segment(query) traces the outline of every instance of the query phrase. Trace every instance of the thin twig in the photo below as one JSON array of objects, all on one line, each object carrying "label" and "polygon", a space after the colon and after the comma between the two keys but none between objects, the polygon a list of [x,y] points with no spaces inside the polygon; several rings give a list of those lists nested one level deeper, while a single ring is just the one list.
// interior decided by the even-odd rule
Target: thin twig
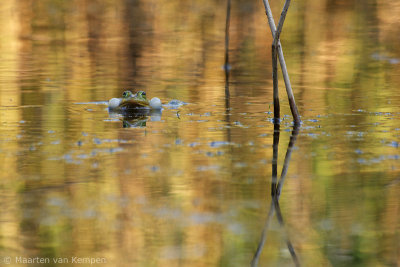
[{"label": "thin twig", "polygon": [[[281,33],[286,15],[290,4],[290,0],[286,0],[281,16],[279,20],[278,27],[275,31],[274,37],[272,45],[272,55],[273,77],[273,88],[274,110],[274,120],[279,123],[280,118],[280,114],[279,93],[278,81],[277,72],[277,49],[278,45],[279,37]],[[273,23],[273,18],[272,21]]]},{"label": "thin twig", "polygon": [[272,63],[273,83],[273,95],[274,115],[274,123],[279,123],[280,121],[280,112],[279,93],[278,81],[277,64],[278,66],[277,59],[277,49],[276,49],[273,44],[271,48],[272,52],[271,54],[272,56]]},{"label": "thin twig", "polygon": [[227,132],[227,139],[230,143],[231,139],[231,131],[230,127],[229,127],[231,123],[230,120],[230,100],[229,79],[230,68],[229,61],[229,34],[230,22],[231,4],[231,0],[227,0],[226,18],[225,39],[225,61],[224,65],[225,77],[225,108],[226,116],[225,114],[226,122],[228,127],[226,128]]},{"label": "thin twig", "polygon": [[275,31],[273,43],[274,46],[277,47],[280,36],[283,26],[290,3],[291,0],[286,0],[284,6],[279,20],[277,29]]},{"label": "thin twig", "polygon": [[[281,67],[284,80],[288,97],[288,99],[291,111],[292,114],[294,119],[294,123],[298,126],[301,122],[300,116],[296,105],[292,89],[288,73],[285,61],[281,44],[279,39],[278,38],[277,48],[278,52],[278,56]],[[276,28],[271,9],[268,0],[263,0],[264,5],[270,28],[272,36],[275,37]]]}]

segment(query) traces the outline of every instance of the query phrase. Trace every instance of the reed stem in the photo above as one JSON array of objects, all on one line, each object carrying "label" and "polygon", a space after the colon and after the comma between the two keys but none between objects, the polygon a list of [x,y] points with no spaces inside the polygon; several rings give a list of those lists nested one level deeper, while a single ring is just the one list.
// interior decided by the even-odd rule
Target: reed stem
[{"label": "reed stem", "polygon": [[[283,50],[279,39],[283,26],[284,21],[290,4],[290,0],[286,0],[281,15],[280,19],[278,23],[278,29],[277,29],[273,18],[271,9],[268,0],[263,0],[264,5],[269,25],[272,35],[274,39],[272,47],[276,49],[281,67],[284,80],[289,103],[295,126],[301,123],[300,115],[298,111],[290,81],[289,75],[287,69],[283,53]],[[274,105],[275,103],[275,96],[274,98]],[[274,114],[274,118],[276,117]],[[271,63],[274,64],[274,62]],[[274,110],[275,113],[275,107]]]}]

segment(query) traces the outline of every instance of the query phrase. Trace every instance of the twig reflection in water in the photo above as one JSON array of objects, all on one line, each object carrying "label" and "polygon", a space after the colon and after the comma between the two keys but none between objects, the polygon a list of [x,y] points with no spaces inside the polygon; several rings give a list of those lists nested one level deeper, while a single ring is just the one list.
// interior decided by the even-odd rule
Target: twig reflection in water
[{"label": "twig reflection in water", "polygon": [[[292,152],[299,132],[299,125],[295,124],[292,132],[285,157],[279,182],[277,178],[278,174],[277,162],[278,160],[278,151],[280,131],[280,126],[279,122],[274,124],[273,147],[272,174],[271,193],[272,198],[270,207],[266,221],[264,225],[260,242],[251,263],[251,266],[254,267],[258,265],[259,258],[266,241],[267,237],[267,232],[272,218],[275,211],[276,211],[278,221],[280,225],[284,228],[284,222],[282,214],[280,208],[279,204],[279,200],[282,189],[288,169]],[[298,259],[288,235],[287,231],[284,231],[287,245],[289,251],[296,266],[300,266],[300,263]]]}]

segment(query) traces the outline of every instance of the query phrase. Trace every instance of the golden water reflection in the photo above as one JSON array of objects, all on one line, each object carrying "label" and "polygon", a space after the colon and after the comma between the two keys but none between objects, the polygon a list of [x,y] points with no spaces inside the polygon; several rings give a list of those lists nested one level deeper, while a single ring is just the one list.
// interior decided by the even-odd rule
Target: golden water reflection
[{"label": "golden water reflection", "polygon": [[[270,34],[261,2],[232,1],[230,48],[230,110],[225,110],[224,38],[226,3],[215,1],[105,1],[10,1],[3,2],[0,8],[0,184],[0,257],[11,257],[11,266],[17,266],[16,257],[68,258],[72,267],[71,257],[105,258],[109,266],[249,266],[257,247],[270,204],[272,149],[273,142],[271,65],[269,52]],[[400,264],[398,245],[399,205],[399,118],[400,53],[398,42],[400,4],[395,1],[348,1],[308,0],[301,2],[293,1],[282,36],[282,43],[303,124],[298,135],[279,204],[285,219],[285,227],[301,264],[305,266],[368,266]],[[165,108],[160,118],[147,117],[145,123],[124,128],[123,118],[111,116],[102,101],[118,96],[127,88],[145,89],[149,97],[158,96],[165,103],[176,98],[190,104],[175,109]],[[272,221],[267,241],[259,259],[259,266],[293,265],[286,247],[284,235],[277,221]],[[281,126],[278,169],[281,169],[292,129],[289,109],[282,89],[282,114],[286,114]],[[270,1],[275,15],[279,15],[280,1]]]}]

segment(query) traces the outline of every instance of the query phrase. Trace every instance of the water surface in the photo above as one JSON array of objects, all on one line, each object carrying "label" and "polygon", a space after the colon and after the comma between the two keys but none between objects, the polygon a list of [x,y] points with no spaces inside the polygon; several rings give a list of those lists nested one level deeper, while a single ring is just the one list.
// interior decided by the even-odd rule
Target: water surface
[{"label": "water surface", "polygon": [[[258,266],[294,266],[287,244],[289,239],[302,266],[395,266],[399,264],[400,122],[400,93],[399,4],[395,1],[293,1],[281,38],[291,80],[303,124],[295,132],[281,79],[281,103],[283,120],[275,137],[278,178],[281,173],[290,138],[293,142],[279,201],[279,205],[284,224],[283,228],[274,213],[266,229],[271,205],[274,136],[270,48],[271,38],[261,2],[233,1],[230,25],[230,74],[228,84],[223,70],[226,2],[209,1],[6,1],[0,9],[0,125],[0,260],[11,257],[11,266],[17,266],[16,257],[66,258],[70,261],[62,266],[73,266],[72,257],[105,258],[104,266],[250,266],[264,233],[265,242],[257,259]],[[158,96],[164,103],[176,98],[189,104],[178,107],[165,107],[161,114],[128,117],[109,113],[104,101],[121,95],[125,89],[146,90],[148,97]],[[271,1],[274,13],[278,16],[281,2]],[[226,82],[230,91],[229,102],[225,98]],[[60,266],[52,262],[46,266]]]}]

